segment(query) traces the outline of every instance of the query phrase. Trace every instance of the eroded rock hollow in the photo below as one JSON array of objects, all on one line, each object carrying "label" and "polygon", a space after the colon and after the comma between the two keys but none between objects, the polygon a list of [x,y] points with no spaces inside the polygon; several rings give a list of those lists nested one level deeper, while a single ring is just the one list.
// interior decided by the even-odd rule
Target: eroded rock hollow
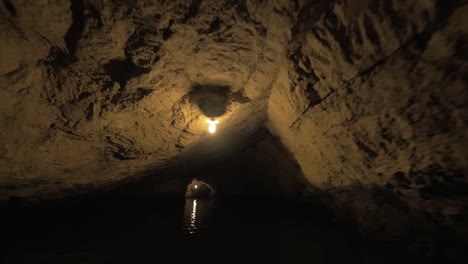
[{"label": "eroded rock hollow", "polygon": [[[271,175],[298,180],[297,189],[285,192],[306,199],[319,199],[338,214],[353,219],[364,233],[398,237],[412,232],[431,237],[429,231],[441,226],[451,229],[458,237],[466,237],[468,146],[466,125],[468,109],[467,68],[467,1],[406,0],[392,1],[363,0],[323,1],[227,1],[211,0],[173,1],[112,1],[100,0],[42,1],[4,0],[0,5],[0,200],[22,199],[37,202],[116,188],[125,183],[159,177],[165,169],[196,167],[247,151],[246,157],[268,157],[268,161],[276,160],[272,167],[293,166],[278,176],[279,168]],[[218,118],[217,133],[211,136],[207,131],[209,118]],[[297,166],[280,163],[287,158],[297,162]],[[260,164],[268,171],[269,164],[258,159]]]}]

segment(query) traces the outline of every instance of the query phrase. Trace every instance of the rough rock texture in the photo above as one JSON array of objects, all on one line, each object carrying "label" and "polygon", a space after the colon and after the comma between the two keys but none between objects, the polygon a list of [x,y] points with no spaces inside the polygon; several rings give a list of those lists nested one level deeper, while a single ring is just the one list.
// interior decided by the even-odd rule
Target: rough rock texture
[{"label": "rough rock texture", "polygon": [[170,160],[181,155],[196,156],[204,152],[203,148],[196,148],[186,154],[186,149],[207,139],[205,118],[193,98],[194,87],[227,87],[229,100],[226,112],[220,119],[219,132],[228,131],[232,136],[255,133],[265,120],[267,98],[271,84],[275,78],[279,63],[283,59],[293,20],[293,3],[241,1],[95,1],[74,0],[69,1],[3,1],[0,5],[1,22],[0,109],[0,200],[14,196],[47,199],[100,188],[141,176],[142,172],[161,167]]},{"label": "rough rock texture", "polygon": [[468,122],[467,53],[466,40],[468,31],[466,15],[468,11],[467,1],[403,1],[312,1],[302,3],[289,47],[289,61],[282,68],[273,86],[268,109],[271,129],[294,155],[312,186],[323,191],[332,198],[330,202],[342,213],[348,212],[360,225],[364,231],[377,232],[395,237],[411,234],[423,234],[431,238],[433,225],[440,224],[455,227],[460,235],[467,231],[468,145],[466,126]]}]

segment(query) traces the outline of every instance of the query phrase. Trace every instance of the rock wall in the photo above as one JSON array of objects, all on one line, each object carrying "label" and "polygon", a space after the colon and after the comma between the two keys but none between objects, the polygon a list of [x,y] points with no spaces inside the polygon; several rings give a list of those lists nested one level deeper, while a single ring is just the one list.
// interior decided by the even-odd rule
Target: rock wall
[{"label": "rock wall", "polygon": [[289,59],[282,68],[273,86],[268,109],[271,129],[294,155],[311,185],[310,191],[321,190],[332,198],[328,201],[340,212],[347,214],[357,222],[364,232],[386,236],[426,236],[431,239],[435,225],[448,225],[455,228],[458,236],[466,236],[467,218],[468,156],[466,150],[468,145],[466,124],[468,124],[467,53],[466,1],[430,1],[426,0],[396,1],[303,1],[292,34],[292,40],[289,46]]},{"label": "rock wall", "polygon": [[261,127],[265,117],[267,95],[278,70],[278,63],[284,56],[284,47],[289,38],[293,17],[294,4],[287,1],[229,1],[207,0],[180,1],[42,0],[37,1],[5,0],[0,3],[1,58],[0,65],[0,201],[14,196],[41,199],[57,198],[107,187],[141,177],[142,173],[151,169],[164,167],[167,162],[181,155],[187,157],[205,151],[199,148],[185,155],[185,149],[206,139],[206,118],[191,98],[192,88],[206,86],[227,87],[230,101],[226,113],[220,120],[219,131],[232,131],[231,136]]}]

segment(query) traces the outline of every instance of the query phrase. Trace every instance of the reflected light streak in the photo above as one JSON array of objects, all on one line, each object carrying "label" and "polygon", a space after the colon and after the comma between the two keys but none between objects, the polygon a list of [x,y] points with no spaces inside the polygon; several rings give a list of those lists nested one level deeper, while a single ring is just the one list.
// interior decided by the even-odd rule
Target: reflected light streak
[{"label": "reflected light streak", "polygon": [[192,208],[192,212],[190,218],[190,226],[191,228],[190,233],[193,234],[194,234],[196,229],[197,229],[196,224],[196,214],[197,200],[195,199],[194,198]]}]

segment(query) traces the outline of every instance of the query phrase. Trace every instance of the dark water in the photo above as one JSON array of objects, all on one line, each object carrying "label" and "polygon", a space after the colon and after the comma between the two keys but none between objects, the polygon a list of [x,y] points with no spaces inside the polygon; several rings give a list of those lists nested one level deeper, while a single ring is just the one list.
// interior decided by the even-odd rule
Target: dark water
[{"label": "dark water", "polygon": [[184,215],[182,229],[185,235],[192,236],[199,236],[207,233],[207,231],[210,231],[210,227],[214,228],[215,222],[214,216],[215,210],[215,200],[211,199],[186,199],[184,209]]},{"label": "dark water", "polygon": [[243,199],[231,199],[227,200],[205,200],[119,201],[98,201],[68,205],[27,208],[10,211],[2,220],[6,253],[2,254],[3,263],[175,263],[179,261],[197,263],[339,263],[345,262],[358,263],[396,263],[409,261],[408,256],[401,252],[359,239],[353,232],[342,227],[335,225],[326,211],[312,206],[276,199],[263,200]]}]

